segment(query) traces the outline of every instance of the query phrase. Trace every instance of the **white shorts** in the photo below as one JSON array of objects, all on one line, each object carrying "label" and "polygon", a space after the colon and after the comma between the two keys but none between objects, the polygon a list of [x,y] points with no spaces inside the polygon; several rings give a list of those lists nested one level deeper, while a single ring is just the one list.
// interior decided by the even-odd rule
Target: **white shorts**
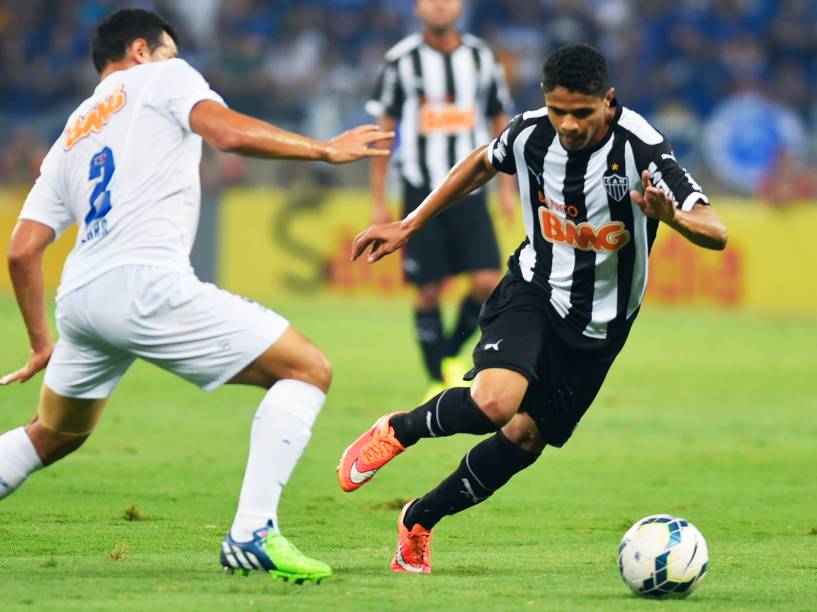
[{"label": "white shorts", "polygon": [[122,376],[137,357],[157,365],[209,391],[230,380],[279,339],[290,323],[282,316],[260,305],[198,280],[191,272],[181,272],[146,266],[124,266],[113,269],[61,298],[58,303],[56,313],[59,338],[45,374],[45,384],[59,395],[76,398],[104,398],[109,396]]}]

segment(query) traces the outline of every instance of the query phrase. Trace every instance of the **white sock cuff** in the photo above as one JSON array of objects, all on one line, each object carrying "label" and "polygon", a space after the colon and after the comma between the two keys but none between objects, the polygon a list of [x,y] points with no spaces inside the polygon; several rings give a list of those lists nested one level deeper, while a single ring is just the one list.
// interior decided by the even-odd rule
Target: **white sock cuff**
[{"label": "white sock cuff", "polygon": [[4,434],[2,437],[10,446],[10,450],[16,455],[17,464],[29,473],[34,471],[43,467],[33,443],[23,427],[19,427]]},{"label": "white sock cuff", "polygon": [[303,423],[311,430],[326,399],[326,394],[317,387],[308,383],[291,379],[285,379],[277,382],[270,388],[262,401],[260,405],[285,411],[289,413]]}]

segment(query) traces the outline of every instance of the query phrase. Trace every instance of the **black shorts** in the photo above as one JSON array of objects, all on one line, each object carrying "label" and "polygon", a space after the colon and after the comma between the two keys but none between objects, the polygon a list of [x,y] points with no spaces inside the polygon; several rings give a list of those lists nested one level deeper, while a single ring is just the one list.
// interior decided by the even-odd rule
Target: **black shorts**
[{"label": "black shorts", "polygon": [[612,363],[626,340],[626,333],[612,339],[602,340],[587,337],[567,326],[551,306],[547,295],[539,289],[522,280],[506,275],[485,303],[480,316],[481,338],[474,351],[474,367],[465,377],[470,380],[482,369],[501,368],[520,372],[530,383],[519,411],[529,414],[535,421],[543,439],[548,445],[560,447],[565,443],[596,396]]},{"label": "black shorts", "polygon": [[[500,270],[500,261],[497,242],[483,191],[470,195],[455,203],[446,210],[429,220],[409,241],[403,249],[403,262],[404,276],[407,282],[420,286],[465,272],[481,270]],[[404,213],[408,214],[420,205],[430,191],[416,188],[404,180],[403,184]]]}]

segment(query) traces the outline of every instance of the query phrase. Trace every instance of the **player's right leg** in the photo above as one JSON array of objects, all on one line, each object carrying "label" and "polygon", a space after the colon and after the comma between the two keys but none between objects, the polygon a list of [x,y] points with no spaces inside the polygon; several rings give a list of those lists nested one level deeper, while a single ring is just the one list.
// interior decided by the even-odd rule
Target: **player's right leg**
[{"label": "player's right leg", "polygon": [[423,438],[442,437],[463,433],[482,435],[497,431],[514,416],[521,405],[531,381],[535,380],[543,341],[545,322],[535,306],[537,297],[519,293],[518,283],[507,277],[486,301],[481,320],[483,334],[474,352],[475,378],[472,388],[459,387],[449,388],[409,412],[389,414],[379,419],[369,431],[363,434],[344,451],[338,469],[339,484],[344,491],[353,491],[369,481],[376,472],[406,448]]},{"label": "player's right leg", "polygon": [[472,388],[461,387],[449,388],[413,410],[406,412],[388,414],[378,419],[370,429],[355,440],[344,452],[338,466],[338,477],[341,488],[348,492],[355,490],[367,482],[384,466],[407,448],[423,438],[444,437],[462,433],[482,435],[496,431],[512,419],[521,404],[528,386],[528,380],[516,371],[500,368],[492,368],[478,372]]},{"label": "player's right leg", "polygon": [[[56,318],[59,336],[45,373],[35,417],[28,426],[18,428],[0,436],[0,499],[20,486],[28,474],[61,458],[79,448],[95,427],[109,396],[133,361],[133,356],[101,341],[96,332],[97,326],[119,310],[108,308],[113,295],[127,301],[128,297],[121,287],[111,288],[104,285],[104,279],[114,273],[110,272],[98,279],[62,297],[57,303]],[[113,328],[122,328],[117,322],[111,322]],[[102,282],[102,289],[95,289]]]},{"label": "player's right leg", "polygon": [[0,436],[0,500],[20,487],[28,476],[35,471],[51,464],[78,449],[90,435],[108,399],[82,399],[60,396],[43,383],[39,405],[34,418],[29,425],[11,430]]}]

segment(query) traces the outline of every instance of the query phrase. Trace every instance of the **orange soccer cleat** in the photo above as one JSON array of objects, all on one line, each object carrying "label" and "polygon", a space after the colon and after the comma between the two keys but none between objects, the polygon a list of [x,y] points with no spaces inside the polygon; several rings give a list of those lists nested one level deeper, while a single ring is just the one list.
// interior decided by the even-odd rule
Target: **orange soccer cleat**
[{"label": "orange soccer cleat", "polygon": [[411,500],[403,507],[398,520],[398,539],[394,557],[391,563],[391,570],[397,572],[418,573],[431,574],[430,545],[432,530],[427,530],[417,522],[409,532],[404,523],[404,518],[408,508],[417,500]]},{"label": "orange soccer cleat", "polygon": [[399,413],[391,413],[378,419],[369,430],[356,439],[343,453],[337,468],[339,484],[344,491],[349,492],[356,490],[371,479],[379,469],[406,449],[396,438],[393,429],[389,423],[391,417]]}]

